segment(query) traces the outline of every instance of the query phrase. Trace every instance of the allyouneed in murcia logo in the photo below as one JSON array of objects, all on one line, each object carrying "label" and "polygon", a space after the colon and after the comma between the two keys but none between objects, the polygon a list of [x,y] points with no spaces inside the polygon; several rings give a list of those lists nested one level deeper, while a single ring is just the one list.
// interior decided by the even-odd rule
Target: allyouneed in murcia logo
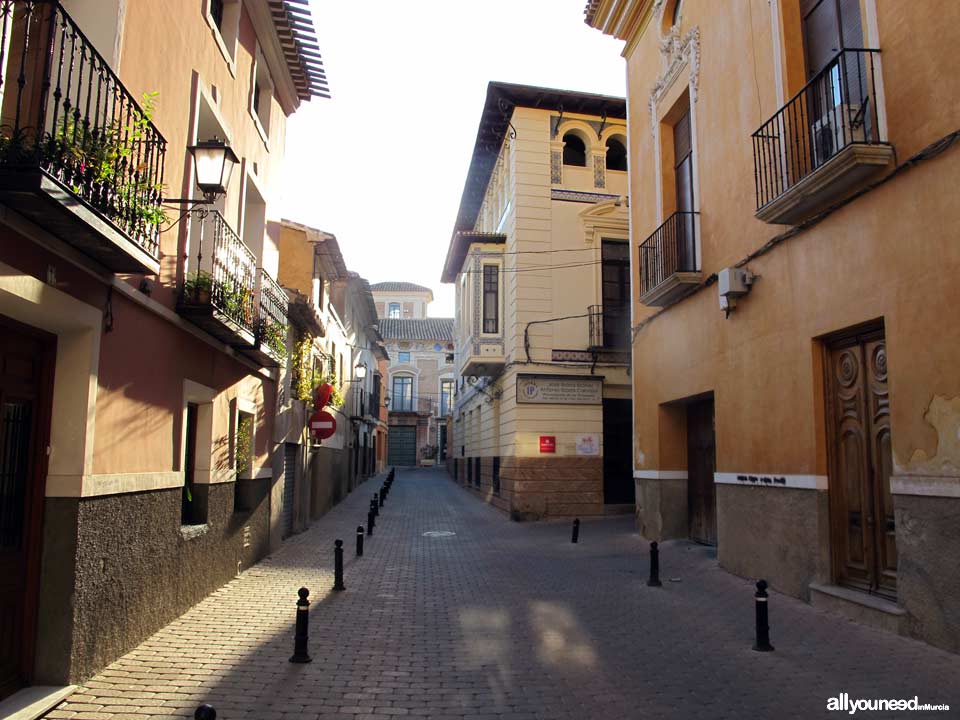
[{"label": "allyouneed in murcia logo", "polygon": [[829,698],[827,702],[827,711],[847,712],[851,716],[860,711],[949,711],[949,705],[943,704],[920,703],[918,696],[911,699],[878,699],[852,698],[846,693],[841,693],[837,696]]}]

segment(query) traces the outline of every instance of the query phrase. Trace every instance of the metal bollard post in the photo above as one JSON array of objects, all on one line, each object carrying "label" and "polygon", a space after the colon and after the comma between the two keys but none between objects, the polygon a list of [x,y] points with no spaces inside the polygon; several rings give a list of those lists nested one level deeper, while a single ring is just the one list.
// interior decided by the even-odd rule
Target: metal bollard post
[{"label": "metal bollard post", "polygon": [[372,536],[375,523],[372,510],[368,510],[367,521],[367,535]]},{"label": "metal bollard post", "polygon": [[578,518],[573,521],[572,535],[571,542],[574,543],[578,543],[579,531],[580,525],[580,521]]},{"label": "metal bollard post", "polygon": [[371,502],[371,507],[374,511],[375,518],[379,516],[379,502],[378,493],[374,493],[373,498]]},{"label": "metal bollard post", "polygon": [[356,532],[356,557],[363,557],[364,534],[364,530],[363,526],[358,526]]},{"label": "metal bollard post", "polygon": [[659,556],[658,543],[654,540],[650,545],[650,568],[649,577],[647,585],[653,587],[661,587],[662,583],[659,577]]},{"label": "metal bollard post", "polygon": [[309,614],[309,602],[307,598],[309,594],[309,590],[305,587],[301,587],[298,591],[299,598],[297,605],[294,654],[290,657],[289,662],[294,663],[308,663],[313,660],[309,655],[307,649]]},{"label": "metal bollard post", "polygon": [[346,589],[343,581],[343,541],[339,539],[335,540],[334,561],[334,582],[333,591],[342,591]]},{"label": "metal bollard post", "polygon": [[752,649],[756,651],[765,652],[773,651],[774,647],[770,644],[769,633],[768,610],[768,595],[766,591],[768,586],[767,582],[761,579],[756,583],[757,591],[755,595],[756,637],[756,642]]},{"label": "metal bollard post", "polygon": [[210,705],[205,703],[199,706],[194,713],[194,720],[216,720],[216,710]]}]

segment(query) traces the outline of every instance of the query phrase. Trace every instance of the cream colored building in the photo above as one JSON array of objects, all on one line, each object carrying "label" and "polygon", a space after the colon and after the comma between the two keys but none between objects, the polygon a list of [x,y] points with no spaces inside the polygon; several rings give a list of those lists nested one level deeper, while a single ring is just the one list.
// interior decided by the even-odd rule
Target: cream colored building
[{"label": "cream colored building", "polygon": [[378,326],[390,357],[385,389],[389,398],[390,450],[387,460],[392,465],[432,464],[445,459],[449,447],[446,418],[452,410],[455,384],[453,318],[428,317],[429,304],[434,300],[430,288],[404,281],[385,281],[371,286],[379,319]]},{"label": "cream colored building", "polygon": [[960,652],[960,533],[960,443],[959,325],[951,313],[960,303],[958,224],[960,80],[953,67],[960,41],[960,3],[877,0],[744,0],[735,5],[707,0],[593,0],[586,6],[587,23],[623,40],[628,84],[632,246],[635,330],[633,347],[637,513],[641,533],[650,539],[685,538],[716,545],[720,566],[742,576],[766,578],[773,588],[856,619]]},{"label": "cream colored building", "polygon": [[456,366],[459,387],[452,422],[452,451],[446,464],[456,479],[517,519],[591,515],[632,510],[634,499],[630,464],[629,281],[625,102],[620,98],[494,82],[489,84],[473,155],[441,279],[456,284]]}]

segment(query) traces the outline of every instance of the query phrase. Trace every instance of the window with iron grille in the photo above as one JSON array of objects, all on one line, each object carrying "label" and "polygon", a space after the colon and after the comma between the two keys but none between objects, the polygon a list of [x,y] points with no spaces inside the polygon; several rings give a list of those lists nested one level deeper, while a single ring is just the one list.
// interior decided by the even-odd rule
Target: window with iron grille
[{"label": "window with iron grille", "polygon": [[497,333],[499,329],[499,267],[495,265],[483,265],[483,333]]},{"label": "window with iron grille", "polygon": [[492,485],[493,493],[499,496],[501,488],[500,481],[500,457],[498,456],[493,458],[492,467]]}]

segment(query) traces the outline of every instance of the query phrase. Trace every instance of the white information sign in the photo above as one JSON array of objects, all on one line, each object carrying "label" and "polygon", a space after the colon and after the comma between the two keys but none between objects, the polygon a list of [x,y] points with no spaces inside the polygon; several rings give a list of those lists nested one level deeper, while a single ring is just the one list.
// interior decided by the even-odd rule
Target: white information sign
[{"label": "white information sign", "polygon": [[590,434],[586,435],[580,435],[576,436],[576,455],[587,455],[589,456],[599,455],[600,451],[600,447],[599,436],[595,434]]},{"label": "white information sign", "polygon": [[575,376],[568,377],[553,375],[520,375],[517,379],[517,403],[559,404],[602,404],[602,382],[600,378],[593,379]]}]

